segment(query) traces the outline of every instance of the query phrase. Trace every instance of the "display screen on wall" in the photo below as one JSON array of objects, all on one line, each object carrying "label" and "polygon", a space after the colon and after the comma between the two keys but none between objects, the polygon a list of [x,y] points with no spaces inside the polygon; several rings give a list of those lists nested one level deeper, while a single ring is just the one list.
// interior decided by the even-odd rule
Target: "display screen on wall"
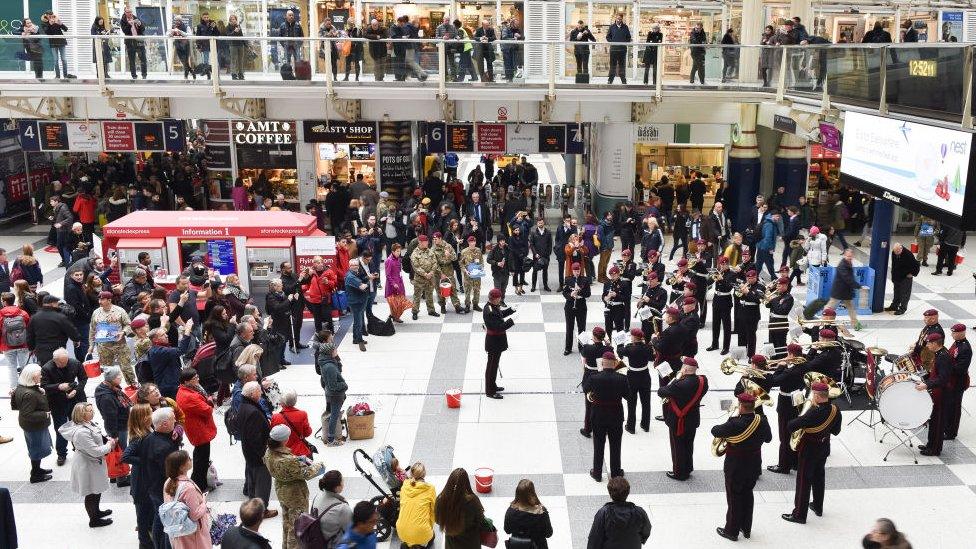
[{"label": "display screen on wall", "polygon": [[[860,187],[877,196],[890,200],[911,210],[935,217],[953,225],[963,223],[970,173],[970,161],[972,150],[972,133],[858,113],[848,112],[845,116],[841,161],[842,182],[848,182]],[[963,224],[967,227],[974,224],[970,221]]]},{"label": "display screen on wall", "polygon": [[163,151],[179,152],[184,150],[186,145],[185,125],[182,120],[165,120],[153,122],[111,121],[82,121],[50,122],[34,120],[18,120],[18,130],[21,146],[24,151],[40,152],[49,151],[92,152],[108,151],[112,152]]},{"label": "display screen on wall", "polygon": [[295,145],[271,145],[269,146],[237,146],[237,162],[239,168],[293,169],[297,167]]}]

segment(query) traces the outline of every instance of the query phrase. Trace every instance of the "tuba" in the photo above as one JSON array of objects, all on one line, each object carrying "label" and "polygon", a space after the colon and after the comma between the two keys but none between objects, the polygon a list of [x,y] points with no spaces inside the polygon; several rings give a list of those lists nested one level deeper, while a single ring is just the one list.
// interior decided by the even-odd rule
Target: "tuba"
[{"label": "tuba", "polygon": [[753,418],[753,422],[741,433],[725,438],[714,437],[711,446],[712,454],[717,457],[723,456],[726,452],[729,444],[738,444],[743,442],[751,436],[759,426],[762,420],[762,416],[756,412]]}]

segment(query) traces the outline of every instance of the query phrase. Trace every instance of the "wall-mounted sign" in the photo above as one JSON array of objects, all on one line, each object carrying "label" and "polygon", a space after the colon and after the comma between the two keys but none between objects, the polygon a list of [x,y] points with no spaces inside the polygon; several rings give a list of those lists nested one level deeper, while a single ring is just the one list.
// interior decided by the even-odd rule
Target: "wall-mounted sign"
[{"label": "wall-mounted sign", "polygon": [[566,146],[566,125],[541,125],[539,128],[539,153],[564,153]]},{"label": "wall-mounted sign", "polygon": [[821,142],[825,150],[837,152],[841,152],[841,135],[837,127],[829,123],[821,122],[819,126],[821,138]]},{"label": "wall-mounted sign", "polygon": [[205,151],[205,157],[208,169],[219,170],[229,170],[232,168],[231,157],[231,147],[228,145],[211,145],[207,144]]},{"label": "wall-mounted sign", "polygon": [[424,124],[424,141],[426,145],[426,149],[428,153],[442,153],[446,152],[446,124],[442,122],[428,122]]},{"label": "wall-mounted sign", "polygon": [[474,126],[471,124],[451,124],[447,126],[447,142],[448,150],[454,152],[474,152]]},{"label": "wall-mounted sign", "polygon": [[637,124],[636,129],[635,141],[638,143],[670,143],[674,142],[675,127],[674,124]]},{"label": "wall-mounted sign", "polygon": [[406,184],[414,176],[412,146],[412,123],[408,121],[395,122],[391,121],[380,122],[379,129],[380,181],[384,187],[393,187]]},{"label": "wall-mounted sign", "polygon": [[202,120],[201,127],[206,143],[230,143],[230,122],[226,120]]},{"label": "wall-mounted sign", "polygon": [[506,142],[506,124],[477,124],[477,151],[483,153],[493,153],[500,154],[505,152]]},{"label": "wall-mounted sign", "polygon": [[795,134],[796,132],[796,121],[790,117],[777,114],[774,114],[773,128],[781,132]]},{"label": "wall-mounted sign", "polygon": [[375,122],[355,122],[351,123],[336,121],[314,120],[305,120],[303,124],[304,141],[308,143],[349,143],[362,144],[377,143],[377,126]]},{"label": "wall-mounted sign", "polygon": [[184,123],[178,120],[146,121],[75,121],[53,122],[33,120],[18,120],[17,125],[21,148],[25,151],[34,152],[57,151],[84,152],[108,152],[167,151],[176,152],[185,150],[186,138]]},{"label": "wall-mounted sign", "polygon": [[584,137],[585,127],[581,124],[578,123],[574,124],[566,124],[566,154],[585,154],[585,135]]},{"label": "wall-mounted sign", "polygon": [[295,121],[274,121],[270,120],[254,121],[241,120],[232,122],[233,138],[234,143],[238,145],[291,145],[295,143]]},{"label": "wall-mounted sign", "polygon": [[135,129],[136,149],[143,151],[160,151],[164,150],[165,146],[163,134],[163,128],[159,125],[154,123],[136,122]]},{"label": "wall-mounted sign", "polygon": [[104,150],[113,152],[124,151],[130,151],[135,149],[135,136],[133,122],[103,122]]}]

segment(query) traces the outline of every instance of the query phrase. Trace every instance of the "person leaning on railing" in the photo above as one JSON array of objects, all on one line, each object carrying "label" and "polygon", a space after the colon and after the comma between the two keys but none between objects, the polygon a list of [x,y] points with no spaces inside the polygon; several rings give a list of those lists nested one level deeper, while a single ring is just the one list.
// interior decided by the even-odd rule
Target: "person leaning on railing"
[{"label": "person leaning on railing", "polygon": [[378,82],[384,80],[386,64],[388,58],[387,43],[388,34],[387,30],[379,24],[378,20],[374,18],[370,20],[369,24],[362,32],[363,37],[370,41],[368,51],[373,60],[374,79]]}]

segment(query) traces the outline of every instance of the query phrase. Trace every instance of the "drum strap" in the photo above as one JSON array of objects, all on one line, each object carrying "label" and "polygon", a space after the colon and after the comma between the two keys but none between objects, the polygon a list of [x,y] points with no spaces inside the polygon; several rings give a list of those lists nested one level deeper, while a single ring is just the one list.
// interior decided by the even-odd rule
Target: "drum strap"
[{"label": "drum strap", "polygon": [[756,413],[750,425],[741,433],[727,438],[727,442],[731,444],[740,444],[749,438],[758,428],[761,422],[761,418],[760,414]]},{"label": "drum strap", "polygon": [[831,410],[826,420],[822,423],[814,427],[804,429],[804,433],[815,434],[821,432],[827,428],[832,423],[835,418],[837,413],[837,409],[836,405],[831,405]]}]

